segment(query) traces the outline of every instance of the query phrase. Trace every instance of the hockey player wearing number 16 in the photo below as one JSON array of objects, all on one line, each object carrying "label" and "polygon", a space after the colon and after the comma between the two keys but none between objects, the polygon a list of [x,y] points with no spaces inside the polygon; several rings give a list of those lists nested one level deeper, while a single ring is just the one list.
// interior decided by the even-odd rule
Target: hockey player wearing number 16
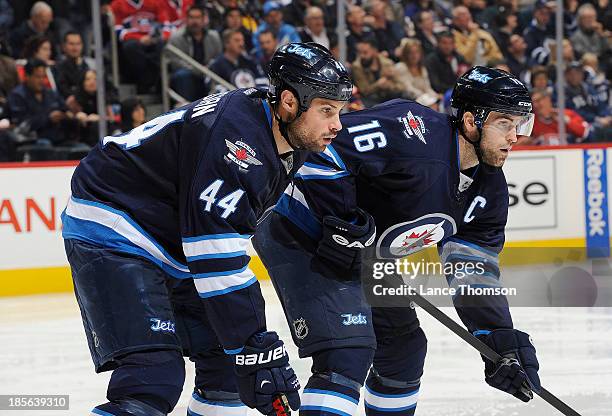
[{"label": "hockey player wearing number 16", "polygon": [[[518,136],[530,134],[533,118],[528,90],[517,78],[505,72],[484,67],[474,67],[459,79],[451,96],[452,116],[438,113],[411,101],[395,100],[341,117],[344,129],[324,152],[310,155],[296,176],[295,186],[285,191],[271,216],[262,222],[253,243],[270,275],[282,303],[301,357],[313,356],[313,371],[302,396],[300,415],[338,414],[343,416],[356,414],[361,387],[365,380],[365,409],[367,416],[412,415],[415,411],[426,352],[426,338],[413,308],[368,306],[359,281],[359,248],[373,244],[379,256],[387,258],[403,257],[437,243],[442,263],[480,262],[482,272],[462,276],[446,275],[451,286],[501,287],[498,255],[504,243],[504,231],[508,210],[508,189],[501,167]],[[485,382],[524,401],[532,399],[532,389],[539,390],[538,361],[528,335],[514,328],[506,298],[502,295],[483,296],[470,300],[460,292],[453,300],[464,325],[504,358],[498,364],[485,360]]]},{"label": "hockey player wearing number 16", "polygon": [[299,383],[277,334],[266,330],[264,303],[258,282],[248,267],[247,245],[263,212],[277,201],[309,151],[323,151],[341,128],[339,112],[350,97],[352,85],[346,71],[326,49],[316,44],[289,44],[277,50],[271,61],[269,93],[244,88],[208,97],[161,116],[121,136],[105,137],[76,168],[71,184],[72,196],[63,215],[63,237],[91,354],[97,372],[113,370],[107,393],[108,402],[95,407],[91,414],[109,416],[158,416],[170,413],[180,397],[185,375],[183,354],[196,363],[195,389],[189,407],[189,415],[246,415],[247,406],[270,414],[274,398],[284,394],[293,409],[299,408]]}]

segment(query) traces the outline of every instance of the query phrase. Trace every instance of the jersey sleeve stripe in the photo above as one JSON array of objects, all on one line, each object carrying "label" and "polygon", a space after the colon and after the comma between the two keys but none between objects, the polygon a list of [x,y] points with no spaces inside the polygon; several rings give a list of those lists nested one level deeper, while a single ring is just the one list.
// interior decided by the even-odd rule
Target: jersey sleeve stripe
[{"label": "jersey sleeve stripe", "polygon": [[134,254],[139,249],[146,253],[145,257],[153,259],[158,263],[162,263],[176,270],[183,277],[190,277],[188,267],[173,258],[147,233],[132,219],[126,213],[100,203],[71,197],[65,211],[67,219],[63,225],[63,237],[79,239],[85,241],[96,241],[99,245],[101,241],[103,246]]},{"label": "jersey sleeve stripe", "polygon": [[201,298],[208,298],[225,294],[245,288],[258,281],[250,269],[247,269],[242,272],[226,276],[222,276],[203,278],[194,279],[195,286]]},{"label": "jersey sleeve stripe", "polygon": [[217,234],[186,238],[183,239],[183,250],[188,261],[211,258],[225,258],[246,255],[246,251],[249,244],[249,240],[250,236],[245,236],[238,234]]},{"label": "jersey sleeve stripe", "polygon": [[246,250],[242,250],[244,251],[239,251],[224,253],[203,254],[195,256],[188,256],[187,261],[191,262],[201,260],[227,258],[246,256],[247,254]]},{"label": "jersey sleeve stripe", "polygon": [[205,273],[197,273],[193,275],[194,279],[203,279],[216,277],[223,276],[228,276],[240,274],[248,270],[248,264],[243,267],[239,269],[222,271],[209,272]]}]

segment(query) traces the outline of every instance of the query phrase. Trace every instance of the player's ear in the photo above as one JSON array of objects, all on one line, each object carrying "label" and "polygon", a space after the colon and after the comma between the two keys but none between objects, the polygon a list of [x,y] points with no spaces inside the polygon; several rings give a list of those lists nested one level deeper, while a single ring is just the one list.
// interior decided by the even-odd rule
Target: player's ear
[{"label": "player's ear", "polygon": [[281,105],[284,110],[288,113],[292,115],[297,114],[298,108],[298,102],[294,94],[290,90],[284,89],[281,94]]},{"label": "player's ear", "polygon": [[463,122],[464,128],[466,132],[470,133],[476,129],[475,121],[474,116],[471,112],[465,112],[463,115]]}]

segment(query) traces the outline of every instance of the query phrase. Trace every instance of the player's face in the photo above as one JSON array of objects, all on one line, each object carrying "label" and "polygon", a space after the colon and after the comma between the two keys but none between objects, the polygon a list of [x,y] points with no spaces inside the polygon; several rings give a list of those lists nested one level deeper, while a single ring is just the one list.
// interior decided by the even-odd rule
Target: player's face
[{"label": "player's face", "polygon": [[315,152],[322,152],[333,140],[342,127],[339,117],[340,111],[347,102],[316,98],[312,100],[309,109],[302,114],[295,122],[290,124],[288,128],[288,133],[294,147]]},{"label": "player's face", "polygon": [[483,162],[489,165],[502,167],[512,147],[518,141],[517,130],[517,125],[523,121],[525,117],[500,113],[493,111],[488,116],[482,130],[481,149]]}]

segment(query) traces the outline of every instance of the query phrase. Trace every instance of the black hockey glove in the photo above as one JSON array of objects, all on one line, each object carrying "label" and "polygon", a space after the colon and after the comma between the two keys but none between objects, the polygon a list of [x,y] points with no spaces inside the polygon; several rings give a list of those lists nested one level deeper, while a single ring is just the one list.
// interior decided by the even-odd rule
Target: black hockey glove
[{"label": "black hockey glove", "polygon": [[478,338],[503,357],[497,364],[483,357],[485,364],[485,379],[488,384],[512,395],[527,403],[533,396],[533,391],[537,392],[541,389],[538,373],[539,365],[536,355],[536,351],[528,334],[515,329],[498,329],[485,334],[478,335]]},{"label": "black hockey glove", "polygon": [[251,408],[255,408],[266,416],[274,411],[273,403],[280,395],[285,395],[291,408],[297,410],[300,405],[299,391],[300,387],[297,377],[290,365],[288,356],[283,343],[275,332],[266,332],[253,335],[248,341],[246,345],[240,353],[234,355],[234,366],[240,398],[244,404]]},{"label": "black hockey glove", "polygon": [[357,219],[355,223],[349,223],[337,217],[331,216],[327,216],[323,217],[323,234],[316,251],[318,256],[325,260],[328,264],[337,269],[351,271],[358,271],[361,263],[361,249],[369,246],[374,242],[376,235],[376,229],[373,217],[365,211],[357,208]]}]

